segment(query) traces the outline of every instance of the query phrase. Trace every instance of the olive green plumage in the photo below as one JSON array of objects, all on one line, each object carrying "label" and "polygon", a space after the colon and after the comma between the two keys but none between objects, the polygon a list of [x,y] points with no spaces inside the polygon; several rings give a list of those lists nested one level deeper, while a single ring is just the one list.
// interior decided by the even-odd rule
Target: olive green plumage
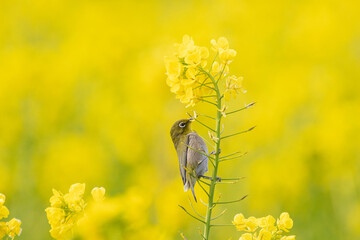
[{"label": "olive green plumage", "polygon": [[204,154],[208,154],[208,150],[206,145],[203,139],[194,131],[192,131],[191,126],[192,119],[182,119],[175,122],[172,127],[170,132],[172,140],[176,149],[178,158],[180,171],[184,186],[184,191],[186,191],[190,188],[193,194],[195,201],[197,201],[195,195],[194,188],[196,181],[199,176],[203,176],[208,170],[208,157],[198,152],[204,152]]}]

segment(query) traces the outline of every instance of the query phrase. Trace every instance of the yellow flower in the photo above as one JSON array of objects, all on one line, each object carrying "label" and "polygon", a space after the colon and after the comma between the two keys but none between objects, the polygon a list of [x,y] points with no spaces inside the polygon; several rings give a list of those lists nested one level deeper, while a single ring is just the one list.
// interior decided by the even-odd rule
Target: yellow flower
[{"label": "yellow flower", "polygon": [[7,233],[9,237],[13,239],[16,235],[20,236],[22,229],[20,228],[21,224],[21,221],[15,218],[14,218],[7,222],[8,233],[7,231]]},{"label": "yellow flower", "polygon": [[3,239],[7,234],[8,230],[6,222],[0,222],[0,239]]},{"label": "yellow flower", "polygon": [[272,236],[272,233],[271,232],[264,229],[261,229],[259,233],[259,235],[256,240],[271,240]]},{"label": "yellow flower", "polygon": [[94,188],[93,188],[91,192],[92,196],[95,201],[101,201],[105,199],[105,188],[102,187],[98,188],[100,187],[96,187]]},{"label": "yellow flower", "polygon": [[226,101],[230,100],[232,96],[235,99],[238,93],[239,94],[241,92],[245,93],[246,91],[243,89],[242,84],[242,80],[244,80],[240,77],[237,77],[234,75],[227,77],[225,85],[225,90],[224,94],[225,98]]},{"label": "yellow flower", "polygon": [[199,49],[201,58],[203,59],[207,59],[209,56],[209,52],[208,48],[204,47],[200,47]]},{"label": "yellow flower", "polygon": [[166,80],[167,85],[170,87],[170,91],[176,94],[176,98],[186,105],[186,107],[194,106],[198,102],[200,97],[205,94],[209,94],[212,89],[204,86],[205,81],[208,79],[202,69],[207,65],[207,59],[209,56],[209,52],[208,48],[196,46],[191,38],[187,34],[183,38],[183,42],[175,45],[176,51],[174,54],[174,58],[165,57],[166,73],[168,77]]},{"label": "yellow flower", "polygon": [[196,47],[194,44],[194,41],[188,35],[184,35],[183,38],[183,42],[180,44],[175,44],[176,49],[177,47],[177,52],[174,54],[176,55],[180,58],[184,58],[190,52],[194,51]]},{"label": "yellow flower", "polygon": [[6,198],[4,194],[0,193],[0,206],[2,206],[5,202]]},{"label": "yellow flower", "polygon": [[181,72],[182,68],[181,64],[177,61],[168,57],[165,57],[165,65],[167,72],[166,74],[171,77],[179,77]]},{"label": "yellow flower", "polygon": [[6,198],[4,194],[0,193],[0,219],[8,217],[9,213],[9,211],[5,205],[4,207],[4,205]]},{"label": "yellow flower", "polygon": [[7,218],[9,214],[9,211],[6,206],[0,206],[0,219],[5,218]]},{"label": "yellow flower", "polygon": [[258,222],[256,218],[254,217],[249,217],[246,221],[246,231],[253,232],[258,228]]},{"label": "yellow flower", "polygon": [[46,210],[45,210],[47,214],[48,221],[51,226],[54,226],[62,224],[65,220],[66,215],[64,209],[55,207],[48,207],[50,208],[46,208]]},{"label": "yellow flower", "polygon": [[289,213],[285,212],[280,215],[280,219],[277,220],[277,225],[280,231],[281,230],[282,230],[286,232],[290,232],[287,230],[290,229],[293,227],[293,220],[290,218]]},{"label": "yellow flower", "polygon": [[79,212],[83,210],[84,204],[84,200],[82,199],[85,189],[85,184],[82,184],[78,183],[72,185],[69,190],[69,193],[64,195],[64,197],[65,201],[69,208],[73,211]]},{"label": "yellow flower", "polygon": [[212,46],[212,50],[216,52],[221,52],[229,48],[229,44],[227,39],[224,37],[220,37],[217,42],[214,38],[210,42]]},{"label": "yellow flower", "polygon": [[295,240],[295,235],[290,235],[292,236],[284,236],[279,240]]},{"label": "yellow flower", "polygon": [[253,235],[249,233],[245,233],[244,235],[243,233],[239,240],[253,240]]},{"label": "yellow flower", "polygon": [[196,50],[186,55],[186,57],[184,59],[185,63],[189,65],[195,65],[195,66],[201,63],[201,55],[199,50]]},{"label": "yellow flower", "polygon": [[50,234],[53,238],[58,239],[63,239],[69,237],[71,234],[72,230],[76,225],[78,220],[82,218],[84,215],[85,202],[82,198],[85,190],[85,184],[76,183],[71,186],[68,193],[64,195],[57,190],[53,189],[53,195],[50,200],[51,207],[46,208],[45,210],[47,214],[48,221],[51,226]]},{"label": "yellow flower", "polygon": [[240,214],[236,214],[232,223],[234,224],[238,231],[244,231],[246,228],[246,220],[243,214],[239,213]]},{"label": "yellow flower", "polygon": [[270,215],[266,216],[268,217],[263,217],[259,219],[258,220],[258,224],[260,227],[265,229],[269,231],[273,231],[277,229],[276,228],[274,225],[276,221],[274,217]]},{"label": "yellow flower", "polygon": [[50,198],[50,202],[52,207],[60,207],[64,204],[65,204],[64,200],[61,194],[61,193],[54,189],[52,190],[54,195]]},{"label": "yellow flower", "polygon": [[231,49],[226,49],[228,50],[225,50],[219,53],[219,57],[222,62],[226,64],[228,64],[232,62],[235,57],[236,57],[237,53],[235,50]]},{"label": "yellow flower", "polygon": [[212,69],[211,67],[211,72],[210,72],[212,76],[217,77],[219,76],[221,72],[223,77],[227,75],[229,71],[229,67],[226,65],[218,63],[220,62],[215,61],[213,64]]}]

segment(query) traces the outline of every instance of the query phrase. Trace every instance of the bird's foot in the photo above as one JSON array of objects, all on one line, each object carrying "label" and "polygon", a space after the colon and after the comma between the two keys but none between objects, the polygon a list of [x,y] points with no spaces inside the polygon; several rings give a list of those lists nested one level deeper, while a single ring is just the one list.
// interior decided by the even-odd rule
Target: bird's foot
[{"label": "bird's foot", "polygon": [[215,150],[210,153],[210,155],[214,155],[219,154],[221,153],[221,149],[220,148],[218,152],[215,151]]},{"label": "bird's foot", "polygon": [[[211,181],[214,179],[211,177],[206,176],[202,175],[199,175],[198,178],[204,178],[209,180]],[[217,177],[216,180],[217,182],[221,182],[221,177]]]}]

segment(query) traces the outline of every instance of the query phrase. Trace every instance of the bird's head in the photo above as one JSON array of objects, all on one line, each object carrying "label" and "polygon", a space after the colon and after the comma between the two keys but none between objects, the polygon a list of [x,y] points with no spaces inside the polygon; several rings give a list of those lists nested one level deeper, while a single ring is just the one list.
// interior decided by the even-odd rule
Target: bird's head
[{"label": "bird's head", "polygon": [[173,141],[175,143],[181,135],[186,135],[191,132],[192,132],[191,126],[191,122],[194,121],[191,117],[190,119],[182,119],[175,122],[171,128],[171,129],[170,133]]}]

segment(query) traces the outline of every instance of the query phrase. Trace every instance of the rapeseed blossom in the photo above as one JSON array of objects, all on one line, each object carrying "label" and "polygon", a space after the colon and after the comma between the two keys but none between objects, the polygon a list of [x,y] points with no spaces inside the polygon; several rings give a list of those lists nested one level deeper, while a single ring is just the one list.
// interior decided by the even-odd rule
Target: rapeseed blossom
[{"label": "rapeseed blossom", "polygon": [[229,77],[229,65],[233,60],[237,54],[235,50],[229,48],[229,44],[227,38],[221,37],[217,40],[211,40],[211,49],[215,55],[212,60],[208,62],[210,54],[208,47],[196,46],[192,38],[187,35],[185,35],[181,44],[175,44],[175,51],[172,57],[165,57],[165,63],[167,79],[166,82],[169,87],[171,92],[175,93],[177,98],[188,107],[193,106],[205,97],[214,93],[214,81],[218,81],[221,79],[225,79],[225,93],[224,93],[226,100],[229,100],[231,96],[236,97],[234,96],[242,91],[242,79],[235,76]]},{"label": "rapeseed blossom", "polygon": [[101,201],[105,199],[105,190],[106,192],[105,188],[102,187],[98,188],[100,187],[96,187],[94,188],[93,188],[91,192],[93,199],[97,202]]},{"label": "rapeseed blossom", "polygon": [[[48,221],[51,226],[50,234],[53,238],[58,239],[71,239],[78,230],[78,226],[82,224],[79,223],[86,222],[87,218],[85,208],[87,204],[83,198],[85,191],[85,184],[76,183],[70,186],[69,193],[64,195],[59,191],[53,189],[53,195],[50,199],[50,207],[46,208],[46,210]],[[105,198],[105,188],[101,187],[96,187],[92,189],[91,194],[93,199],[94,200],[90,202],[90,206],[94,206],[101,211],[103,210],[102,203]],[[94,207],[90,208],[93,209]]]},{"label": "rapeseed blossom", "polygon": [[[10,221],[6,222],[0,222],[0,239],[5,238],[3,237],[7,236],[12,239],[16,238],[15,237],[20,235],[22,230],[20,227],[21,226],[21,222],[19,219],[13,218]],[[6,198],[4,194],[0,193],[0,220],[4,218],[8,218],[9,212],[8,208],[4,205]]]},{"label": "rapeseed blossom", "polygon": [[290,240],[295,240],[295,235],[287,236],[283,236],[283,231],[287,232],[291,229],[293,225],[293,221],[287,212],[285,212],[280,215],[280,218],[276,221],[274,217],[270,215],[266,217],[258,218],[253,217],[245,218],[243,214],[239,213],[240,214],[235,215],[233,222],[238,231],[245,231],[249,233],[243,233],[239,240],[269,240],[273,239]]},{"label": "rapeseed blossom", "polygon": [[51,226],[50,234],[53,238],[58,239],[68,239],[72,237],[73,231],[76,226],[78,220],[84,216],[85,201],[83,199],[85,188],[85,184],[76,183],[72,185],[69,190],[69,193],[65,194],[65,195],[58,191],[53,188],[53,195],[50,199],[51,206],[45,209],[47,215],[48,221]]}]

